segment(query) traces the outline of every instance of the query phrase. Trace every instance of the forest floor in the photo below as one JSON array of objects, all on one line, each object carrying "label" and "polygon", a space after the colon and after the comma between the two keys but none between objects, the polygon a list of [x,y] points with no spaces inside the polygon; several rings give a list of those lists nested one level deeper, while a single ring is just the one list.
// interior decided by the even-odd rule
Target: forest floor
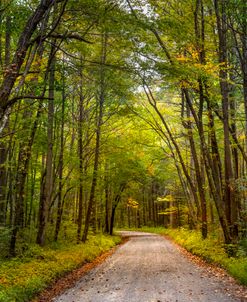
[{"label": "forest floor", "polygon": [[59,296],[53,299],[54,302],[146,302],[188,302],[186,301],[224,302],[247,301],[247,291],[245,287],[239,285],[222,270],[207,264],[193,256],[169,240],[161,236],[149,233],[137,232],[121,232],[122,236],[129,237],[129,240],[118,248],[111,256],[88,272],[72,287]]}]

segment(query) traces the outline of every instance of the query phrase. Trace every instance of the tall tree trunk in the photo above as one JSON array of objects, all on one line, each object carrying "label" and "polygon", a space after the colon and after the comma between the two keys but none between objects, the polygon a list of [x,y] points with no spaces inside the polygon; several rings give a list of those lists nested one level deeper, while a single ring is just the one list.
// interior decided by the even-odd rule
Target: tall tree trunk
[{"label": "tall tree trunk", "polygon": [[[16,244],[17,236],[19,229],[23,227],[24,219],[24,199],[25,185],[28,172],[29,162],[30,162],[32,153],[31,154],[33,144],[41,113],[42,109],[42,103],[40,100],[37,110],[27,142],[20,143],[20,148],[18,158],[18,165],[16,173],[15,186],[15,200],[14,198],[15,203],[14,222],[11,236],[10,245],[10,255],[15,255],[15,248]],[[36,53],[41,60],[43,53],[43,43],[40,43],[38,47],[33,49],[35,49],[30,58],[29,57],[30,61],[27,65],[31,64]],[[24,128],[28,128],[26,123],[28,122],[27,116],[29,118],[32,114],[29,107],[24,111]],[[46,88],[46,79],[45,77],[44,88],[42,94],[44,96]],[[38,64],[38,69],[40,68],[40,64]],[[37,82],[37,77],[34,81]]]},{"label": "tall tree trunk", "polygon": [[[245,0],[241,1],[242,12],[241,16],[242,22],[242,33],[240,37],[241,42],[242,46],[242,56],[241,65],[243,77],[243,90],[244,98],[245,118],[245,150],[247,154],[247,21],[246,17],[247,13],[247,4]],[[247,169],[247,162],[246,164],[246,171]]]},{"label": "tall tree trunk", "polygon": [[52,53],[52,58],[50,66],[49,79],[49,93],[48,114],[47,137],[47,144],[46,167],[46,171],[44,183],[44,192],[43,197],[40,201],[44,204],[40,207],[39,216],[39,224],[37,236],[36,241],[38,245],[44,245],[45,241],[45,233],[48,219],[49,209],[52,200],[53,186],[53,139],[54,117],[54,102],[55,66],[55,46],[52,46],[51,55]]},{"label": "tall tree trunk", "polygon": [[[220,163],[214,162],[217,158],[216,156],[212,157],[207,145],[205,138],[204,129],[203,123],[201,118],[199,118],[192,103],[188,90],[184,89],[183,91],[185,95],[186,101],[187,102],[196,124],[198,131],[200,139],[201,144],[200,145],[206,172],[209,185],[216,207],[221,225],[224,235],[226,244],[231,242],[231,237],[229,227],[224,208],[222,195],[220,174],[218,168]],[[211,123],[214,120],[210,118],[211,116],[209,115],[209,125],[211,128]],[[209,103],[208,97],[205,96],[208,106],[210,106],[210,101]],[[209,130],[213,130],[212,133],[214,133],[214,128]],[[202,102],[200,105],[202,106]],[[209,113],[211,112],[209,109]]]},{"label": "tall tree trunk", "polygon": [[1,142],[0,143],[0,226],[1,226],[5,225],[6,217],[6,210],[5,212],[6,204],[6,194],[7,176],[7,172],[5,166],[6,161],[7,157],[7,151],[5,143]]},{"label": "tall tree trunk", "polygon": [[10,53],[11,37],[11,16],[7,16],[6,19],[6,23],[5,40],[5,57],[4,64],[6,68],[10,63]]},{"label": "tall tree trunk", "polygon": [[128,228],[131,228],[131,210],[129,206],[127,208],[128,222]]},{"label": "tall tree trunk", "polygon": [[195,168],[195,172],[200,201],[201,209],[201,229],[203,239],[207,238],[207,212],[206,199],[203,181],[201,173],[201,170],[198,157],[194,140],[192,127],[190,119],[191,118],[190,114],[190,110],[188,104],[187,105],[187,116],[188,122],[185,124],[184,122],[184,126],[187,128],[188,132],[188,136],[190,145],[191,153],[192,155]]},{"label": "tall tree trunk", "polygon": [[[114,199],[111,212],[110,223],[110,227],[109,234],[112,235],[113,235],[113,231],[115,218],[115,215],[117,207],[121,199],[121,195],[125,189],[126,187],[126,183],[124,183],[120,185],[119,191],[116,195]],[[130,223],[129,224],[130,226]]]},{"label": "tall tree trunk", "polygon": [[215,0],[215,9],[217,21],[217,26],[219,41],[219,62],[221,66],[219,74],[220,78],[220,84],[222,100],[223,125],[224,135],[224,169],[225,173],[224,178],[224,201],[226,210],[226,214],[227,218],[230,228],[232,240],[236,240],[238,236],[237,215],[237,207],[236,202],[234,176],[232,163],[231,148],[229,126],[229,92],[228,75],[227,68],[228,64],[227,55],[228,51],[227,44],[227,27],[226,6],[227,2],[224,0]]},{"label": "tall tree trunk", "polygon": [[[2,73],[3,70],[3,52],[2,37],[2,30],[0,30],[0,69]],[[2,29],[3,21],[3,13],[5,12],[1,11],[0,14],[0,29]],[[0,7],[2,7],[2,0],[0,0]]]},{"label": "tall tree trunk", "polygon": [[31,221],[33,216],[34,208],[34,201],[35,195],[34,197],[35,191],[35,187],[37,171],[37,163],[39,155],[39,154],[37,151],[36,159],[35,163],[31,165],[31,187],[30,198],[30,202],[28,216],[26,218],[26,226],[30,227],[31,225]]},{"label": "tall tree trunk", "polygon": [[40,101],[37,111],[35,119],[33,123],[29,138],[27,143],[24,148],[21,143],[21,148],[19,152],[17,172],[16,171],[15,190],[15,205],[14,224],[11,237],[10,246],[10,255],[15,255],[15,248],[18,230],[23,227],[24,221],[24,195],[26,179],[28,172],[28,168],[31,157],[31,152],[34,139],[38,125],[39,118],[41,113],[42,105]]},{"label": "tall tree trunk", "polygon": [[[5,208],[6,210],[6,194],[7,176],[7,172],[5,167],[5,163],[7,159],[7,155],[8,151],[5,142],[1,141],[0,142],[0,225],[4,225],[5,223],[6,213]],[[10,55],[11,49],[10,51],[11,33],[11,17],[7,15],[5,23],[6,24],[5,37],[5,52],[4,65],[5,67],[9,65],[10,59]],[[5,133],[8,127],[8,123],[9,117],[6,117],[5,126],[4,124],[3,130],[3,134]],[[2,18],[2,13],[0,13],[1,14],[0,18]]]},{"label": "tall tree trunk", "polygon": [[[191,149],[195,164],[196,180],[197,178],[199,196],[200,196],[202,216],[202,234],[203,238],[207,238],[207,208],[205,192],[204,188],[203,179],[201,172],[199,161],[196,152],[196,150],[193,138],[193,134],[191,124],[189,121],[189,129],[191,136],[189,137],[190,141]],[[201,64],[205,64],[205,48],[204,44],[205,42],[204,9],[203,0],[196,0],[196,9],[194,13],[195,34],[196,38],[197,47],[199,55],[199,59]],[[203,80],[201,77],[198,79],[199,89],[199,111],[198,115],[199,119],[201,125],[203,125],[202,118],[204,101]],[[188,116],[190,114],[190,110],[188,104],[187,105]]]},{"label": "tall tree trunk", "polygon": [[187,168],[182,156],[181,151],[178,144],[167,123],[164,117],[157,106],[157,103],[151,91],[147,85],[145,84],[144,88],[149,102],[150,104],[154,109],[161,121],[164,126],[166,133],[161,129],[159,130],[162,131],[162,135],[169,141],[170,141],[174,148],[179,159],[180,165],[181,163],[182,170],[187,180],[195,202],[198,210],[200,207],[200,205],[198,200],[197,191],[195,186],[190,176]]},{"label": "tall tree trunk", "polygon": [[[62,102],[61,123],[60,144],[59,164],[59,168],[58,174],[59,180],[58,191],[58,195],[57,214],[56,223],[54,239],[56,242],[58,239],[58,237],[62,220],[63,206],[62,198],[62,194],[63,184],[62,186],[63,178],[63,168],[64,162],[63,164],[64,154],[64,128],[65,120],[64,122],[65,114],[65,80],[64,69],[63,72],[63,79],[62,98]],[[64,66],[64,61],[63,64]]]},{"label": "tall tree trunk", "polygon": [[[79,108],[79,113],[78,134],[78,140],[79,170],[79,182],[78,203],[78,217],[77,224],[78,222],[77,231],[77,242],[79,243],[81,240],[82,216],[83,218],[83,177],[84,173],[83,156],[83,132],[84,112],[84,106],[83,85],[83,75],[81,71],[80,95]],[[81,64],[82,62],[82,57],[81,59]]]},{"label": "tall tree trunk", "polygon": [[103,110],[105,98],[105,72],[104,67],[106,60],[107,37],[106,33],[104,33],[102,37],[101,63],[100,78],[100,92],[98,110],[99,110],[98,115],[96,134],[96,141],[94,161],[93,175],[90,194],[87,211],[84,230],[82,238],[82,241],[85,242],[87,238],[89,226],[91,215],[95,201],[95,192],[97,184],[97,178],[99,162],[100,149],[101,133],[101,128],[103,120]]},{"label": "tall tree trunk", "polygon": [[109,233],[109,189],[108,176],[109,178],[108,171],[108,165],[106,162],[105,166],[105,170],[104,183],[105,199],[105,232],[108,233]]}]

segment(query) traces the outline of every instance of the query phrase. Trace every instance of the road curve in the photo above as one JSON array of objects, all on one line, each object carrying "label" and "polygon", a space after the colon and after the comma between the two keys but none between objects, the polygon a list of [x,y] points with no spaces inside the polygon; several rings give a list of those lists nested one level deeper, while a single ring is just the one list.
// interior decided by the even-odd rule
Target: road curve
[{"label": "road curve", "polygon": [[57,298],[53,299],[54,302],[187,302],[191,301],[200,302],[236,302],[245,300],[234,297],[235,285],[224,279],[223,280],[210,274],[206,269],[198,266],[189,260],[181,253],[173,243],[158,235],[146,233],[134,232],[123,232],[123,235],[130,235],[130,240],[125,244],[119,247],[116,252],[103,263],[86,274],[82,278],[76,285]]}]

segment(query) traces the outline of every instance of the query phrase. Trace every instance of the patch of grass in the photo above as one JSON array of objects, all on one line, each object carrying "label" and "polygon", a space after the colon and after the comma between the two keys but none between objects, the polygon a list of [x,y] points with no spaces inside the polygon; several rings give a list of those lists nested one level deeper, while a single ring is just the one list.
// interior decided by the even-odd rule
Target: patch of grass
[{"label": "patch of grass", "polygon": [[5,260],[0,260],[0,302],[23,302],[28,301],[54,281],[66,273],[78,267],[83,263],[91,261],[101,254],[120,242],[121,238],[116,236],[112,237],[103,235],[97,235],[95,236],[90,236],[88,241],[84,244],[71,244],[57,243],[56,245],[42,248],[36,245],[32,245],[22,257]]},{"label": "patch of grass", "polygon": [[173,239],[177,243],[187,249],[189,252],[202,258],[208,262],[217,264],[226,270],[231,275],[243,285],[247,285],[247,259],[246,255],[243,251],[243,244],[238,246],[238,252],[236,257],[228,257],[225,246],[217,237],[209,236],[209,238],[203,240],[199,231],[193,231],[182,228],[178,229],[167,229],[160,227],[156,228],[152,228],[144,227],[138,231],[150,232],[163,235],[167,235]]}]

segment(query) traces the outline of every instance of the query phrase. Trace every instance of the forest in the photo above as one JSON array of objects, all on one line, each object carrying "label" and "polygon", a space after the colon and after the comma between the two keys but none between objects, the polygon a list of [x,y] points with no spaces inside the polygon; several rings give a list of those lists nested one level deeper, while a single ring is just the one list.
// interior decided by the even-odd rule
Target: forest
[{"label": "forest", "polygon": [[217,237],[226,248],[228,255],[235,256],[240,245],[247,254],[247,2],[243,0],[121,0],[0,0],[0,252],[1,259],[13,259],[33,248],[44,247],[64,241],[78,244],[99,233],[113,235],[113,229],[152,227],[183,228],[200,232],[202,241],[211,236]]}]

